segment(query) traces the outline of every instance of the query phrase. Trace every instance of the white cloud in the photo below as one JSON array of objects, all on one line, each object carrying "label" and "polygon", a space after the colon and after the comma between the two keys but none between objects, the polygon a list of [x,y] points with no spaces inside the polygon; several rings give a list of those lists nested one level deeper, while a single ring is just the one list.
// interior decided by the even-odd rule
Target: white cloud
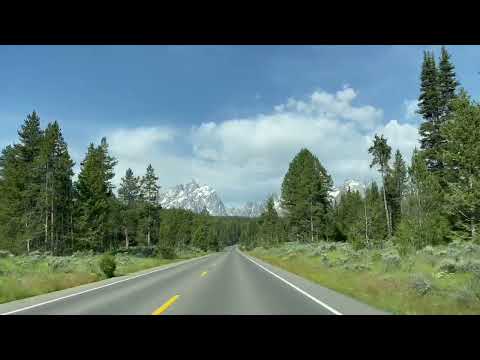
[{"label": "white cloud", "polygon": [[[377,171],[369,168],[370,158],[368,150],[375,133],[384,133],[394,152],[398,147],[408,161],[418,140],[418,131],[414,125],[393,120],[383,121],[383,110],[370,105],[356,106],[352,104],[358,93],[350,86],[345,87],[333,94],[322,91],[315,92],[306,100],[290,99],[274,108],[271,113],[219,122],[208,122],[192,128],[188,134],[169,128],[120,129],[113,132],[108,139],[113,152],[119,159],[116,182],[123,175],[127,167],[131,167],[137,175],[142,175],[150,161],[158,173],[162,187],[166,187],[195,178],[214,187],[226,203],[239,203],[263,198],[271,192],[280,190],[281,183],[291,161],[301,148],[306,147],[316,155],[338,184],[349,178],[367,181],[378,178]],[[188,149],[190,154],[180,153],[177,149],[179,144]]]},{"label": "white cloud", "polygon": [[[165,166],[167,168],[172,168],[177,156],[170,154],[169,146],[170,148],[174,139],[177,134],[177,130],[166,127],[141,127],[130,129],[126,128],[116,129],[107,134],[107,141],[112,154],[117,158],[118,162],[114,184],[118,185],[122,176],[124,176],[126,169],[131,168],[137,176],[145,174],[145,170],[149,163]],[[161,162],[157,161],[159,156],[161,156]],[[191,167],[189,162],[186,168]],[[175,160],[172,161],[172,155]],[[159,175],[157,170],[157,176]]]},{"label": "white cloud", "polygon": [[142,128],[128,129],[117,129],[108,136],[108,141],[112,150],[118,156],[124,158],[136,158],[140,155],[141,156],[145,155],[148,151],[152,149],[157,145],[163,142],[168,142],[174,139],[174,131],[169,128],[164,128],[152,127],[148,128],[140,127]]},{"label": "white cloud", "polygon": [[418,109],[418,101],[416,100],[404,100],[405,118],[407,120],[414,120],[418,118],[419,116],[416,112]]},{"label": "white cloud", "polygon": [[289,98],[286,104],[276,106],[274,109],[278,112],[282,112],[286,110],[291,112],[300,113],[312,116],[321,116],[340,119],[353,122],[361,129],[367,129],[372,127],[379,123],[383,116],[383,111],[372,106],[368,105],[359,107],[352,105],[353,100],[359,95],[352,87],[344,85],[343,89],[338,91],[334,95],[324,91],[315,91],[311,96],[308,102]]}]

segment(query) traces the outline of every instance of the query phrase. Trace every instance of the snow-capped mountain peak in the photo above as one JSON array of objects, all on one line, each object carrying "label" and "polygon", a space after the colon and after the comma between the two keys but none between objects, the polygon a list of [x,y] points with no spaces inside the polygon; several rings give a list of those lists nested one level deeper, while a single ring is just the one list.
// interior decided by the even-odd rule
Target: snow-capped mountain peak
[{"label": "snow-capped mountain peak", "polygon": [[196,180],[192,179],[189,183],[177,185],[160,194],[160,205],[164,208],[178,208],[187,209],[199,213],[205,208],[207,209],[210,215],[219,216],[226,216],[225,206],[215,190],[206,185],[200,185]]},{"label": "snow-capped mountain peak", "polygon": [[[227,208],[227,214],[230,216],[253,217],[258,217],[262,214],[265,209],[268,198],[260,201],[252,202],[253,201],[248,202],[243,206],[235,208]],[[281,206],[281,202],[280,198],[277,194],[273,194],[274,207],[277,212],[278,216],[283,216],[284,212]]]},{"label": "snow-capped mountain peak", "polygon": [[361,196],[365,195],[366,188],[365,184],[362,183],[356,180],[351,179],[347,179],[342,186],[338,188],[336,187],[330,192],[330,196],[331,196],[333,203],[337,203],[340,201],[341,195],[342,194],[347,192],[350,191],[350,192],[357,191],[359,192]]}]

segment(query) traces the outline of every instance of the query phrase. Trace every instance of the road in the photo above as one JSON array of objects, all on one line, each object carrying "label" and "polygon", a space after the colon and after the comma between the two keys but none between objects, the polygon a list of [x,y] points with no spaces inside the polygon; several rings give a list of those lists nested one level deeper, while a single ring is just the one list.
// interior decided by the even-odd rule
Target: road
[{"label": "road", "polygon": [[66,315],[109,315],[113,314],[138,315],[267,315],[332,315],[355,314],[382,314],[384,313],[359,302],[244,254],[235,247],[231,247],[222,252],[125,277],[111,279],[96,283],[0,305],[0,314],[39,315],[43,314]]}]

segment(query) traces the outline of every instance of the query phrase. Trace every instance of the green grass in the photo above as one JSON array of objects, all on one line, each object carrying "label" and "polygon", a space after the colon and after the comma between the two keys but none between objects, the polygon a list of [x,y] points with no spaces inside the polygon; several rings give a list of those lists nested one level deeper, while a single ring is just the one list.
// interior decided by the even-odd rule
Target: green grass
[{"label": "green grass", "polygon": [[[435,264],[423,254],[413,254],[402,259],[399,266],[387,272],[381,257],[372,255],[379,250],[364,251],[361,256],[353,257],[354,251],[335,250],[323,252],[321,256],[310,256],[304,252],[293,252],[285,256],[288,246],[284,244],[283,248],[271,249],[256,248],[248,253],[258,258],[334,290],[393,314],[480,314],[480,306],[479,289],[471,287],[470,282],[474,278],[474,274],[461,272],[450,274],[437,278],[439,271]],[[413,273],[420,276],[430,283],[431,289],[426,295],[419,295],[411,285]],[[359,271],[344,269],[342,262],[346,260],[350,265],[361,264],[369,266],[369,270]]]},{"label": "green grass", "polygon": [[[98,265],[101,255],[92,256],[62,257],[45,256],[38,259],[26,256],[20,256],[9,258],[0,258],[0,303],[8,302],[77,286],[105,279],[105,275],[101,271]],[[127,255],[116,255],[116,261],[117,267],[115,271],[115,276],[121,276],[147,269],[207,254],[206,253],[181,253],[176,259],[165,259],[158,257],[144,258]],[[60,266],[54,266],[55,262],[60,263]]]}]

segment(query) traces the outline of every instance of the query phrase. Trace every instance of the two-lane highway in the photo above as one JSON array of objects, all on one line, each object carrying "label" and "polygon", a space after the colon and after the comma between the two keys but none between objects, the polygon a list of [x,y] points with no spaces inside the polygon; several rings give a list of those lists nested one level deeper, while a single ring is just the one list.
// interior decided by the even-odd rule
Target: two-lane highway
[{"label": "two-lane highway", "polygon": [[63,292],[54,293],[42,296],[0,305],[0,314],[77,314],[94,315],[103,314],[166,315],[170,314],[203,315],[279,314],[283,315],[298,314],[338,315],[343,314],[383,314],[381,312],[361,303],[241,253],[235,246],[223,252],[147,272],[98,285],[92,284],[86,289],[70,289],[67,293]]}]

